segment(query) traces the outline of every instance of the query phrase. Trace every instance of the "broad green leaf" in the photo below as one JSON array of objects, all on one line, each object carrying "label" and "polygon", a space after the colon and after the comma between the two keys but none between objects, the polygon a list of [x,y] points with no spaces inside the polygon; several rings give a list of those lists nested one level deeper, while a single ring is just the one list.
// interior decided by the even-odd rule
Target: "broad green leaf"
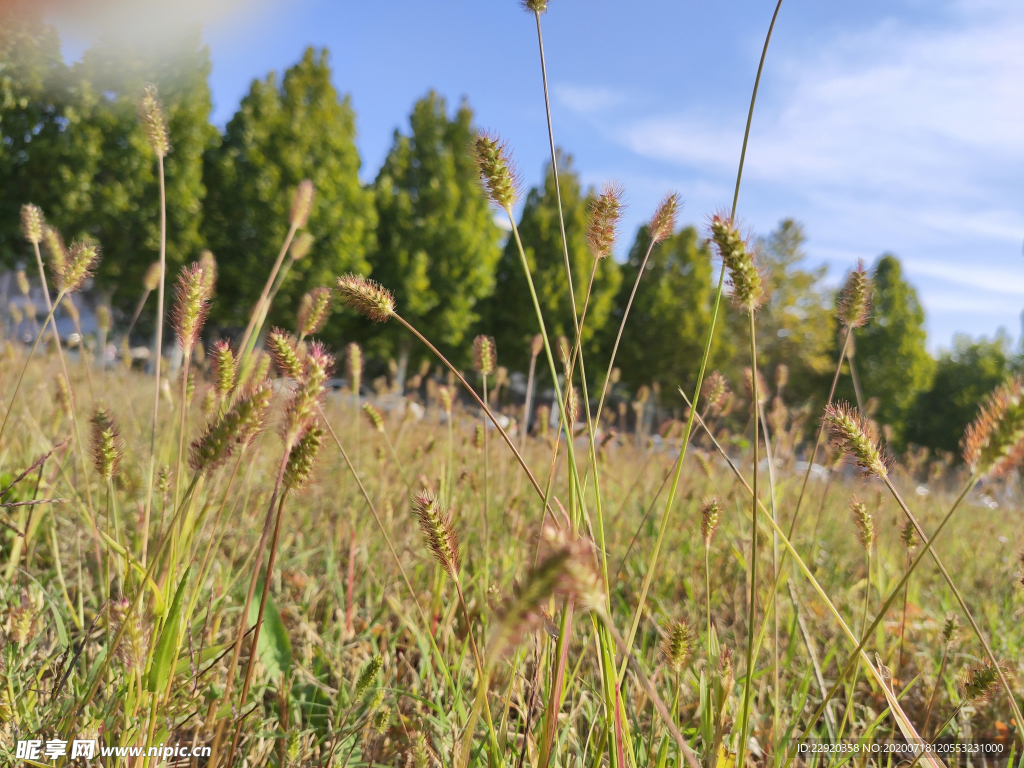
[{"label": "broad green leaf", "polygon": [[[289,671],[292,661],[292,647],[286,630],[272,596],[268,594],[268,597],[258,644],[259,659],[264,665],[270,678],[274,679]],[[250,606],[249,617],[249,626],[254,625],[258,617],[259,607],[259,600],[255,598]],[[262,595],[263,581],[261,578],[257,586],[256,595]]]},{"label": "broad green leaf", "polygon": [[148,690],[152,693],[163,692],[177,657],[182,617],[182,605],[191,569],[191,565],[183,575],[179,583],[168,614],[162,630],[157,641],[148,680]]}]

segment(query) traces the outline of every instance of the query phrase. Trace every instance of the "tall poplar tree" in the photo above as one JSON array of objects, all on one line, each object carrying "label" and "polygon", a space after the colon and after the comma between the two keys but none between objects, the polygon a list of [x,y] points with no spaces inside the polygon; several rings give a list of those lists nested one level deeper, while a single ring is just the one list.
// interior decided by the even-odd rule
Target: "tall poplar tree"
[{"label": "tall poplar tree", "polygon": [[[884,254],[873,268],[874,290],[872,314],[867,324],[855,331],[855,363],[859,374],[864,398],[878,398],[878,410],[873,416],[879,424],[890,427],[890,441],[896,450],[902,450],[905,440],[906,420],[919,394],[930,387],[936,363],[926,349],[925,313],[918,299],[916,291],[904,278],[899,260],[891,254]],[[846,377],[839,395],[855,403],[853,389]]]},{"label": "tall poplar tree", "polygon": [[[205,170],[208,193],[202,228],[205,236],[219,263],[218,299],[210,311],[213,322],[223,327],[245,327],[249,314],[264,285],[289,227],[289,214],[295,189],[303,179],[311,179],[317,189],[306,229],[315,239],[309,254],[295,264],[283,282],[266,324],[293,328],[300,298],[310,288],[331,283],[333,276],[349,271],[368,272],[367,256],[374,240],[375,216],[372,194],[359,180],[360,159],[355,144],[355,116],[348,97],[340,97],[332,84],[327,51],[308,48],[300,61],[279,77],[274,73],[254,82],[227,126],[220,145],[206,154]],[[334,344],[344,340],[344,323],[333,321],[319,334]]]},{"label": "tall poplar tree", "polygon": [[[616,357],[616,366],[620,368],[623,383],[635,391],[639,386],[657,381],[668,393],[681,384],[689,391],[696,381],[712,311],[714,292],[710,249],[693,226],[687,226],[653,247],[631,308]],[[622,278],[614,305],[602,333],[601,374],[605,370],[638,270],[650,243],[646,224],[638,231],[627,260],[621,267]],[[713,342],[712,365],[727,356],[728,338],[717,332]]]},{"label": "tall poplar tree", "polygon": [[[466,335],[479,318],[481,303],[494,292],[494,267],[500,255],[500,231],[494,223],[492,212],[478,180],[478,172],[469,148],[474,135],[471,108],[464,102],[450,119],[444,99],[432,91],[416,103],[410,116],[410,136],[395,131],[392,147],[375,181],[378,248],[373,257],[373,277],[393,292],[404,316],[445,352],[464,362],[470,358]],[[412,337],[394,322],[379,329],[373,344],[379,353],[397,355],[401,371],[407,361]]]}]

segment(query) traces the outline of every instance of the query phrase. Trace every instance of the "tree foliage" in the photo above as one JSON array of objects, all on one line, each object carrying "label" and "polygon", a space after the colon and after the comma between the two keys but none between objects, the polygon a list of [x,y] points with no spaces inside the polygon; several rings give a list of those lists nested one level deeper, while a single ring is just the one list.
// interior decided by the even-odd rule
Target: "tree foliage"
[{"label": "tree foliage", "polygon": [[[634,390],[655,380],[670,392],[680,385],[690,389],[695,384],[712,311],[715,287],[712,283],[711,252],[694,227],[688,226],[654,246],[633,301],[616,358],[616,366],[620,368],[623,384]],[[602,332],[602,354],[597,358],[604,368],[609,357],[642,261],[650,242],[647,227],[639,230],[626,262],[621,267],[622,278],[613,308]],[[712,365],[724,361],[728,354],[728,338],[716,333],[712,355]]]},{"label": "tree foliage", "polygon": [[[559,334],[574,340],[575,330],[560,227],[554,177],[550,164],[546,168],[543,188],[532,188],[526,198],[518,226],[527,260],[552,342]],[[497,266],[495,295],[486,321],[488,333],[496,339],[500,359],[511,368],[524,370],[529,358],[530,339],[539,329],[516,243],[510,235]],[[591,193],[584,194],[570,155],[559,154],[559,181],[577,315],[581,314],[594,261],[586,241],[587,209]],[[596,349],[595,337],[609,317],[621,279],[618,264],[610,257],[598,262],[583,332],[584,352],[592,354]]]},{"label": "tree foliage", "polygon": [[762,241],[758,263],[765,284],[766,300],[756,315],[759,368],[767,378],[772,377],[780,363],[789,367],[789,382],[786,387],[788,400],[796,404],[819,395],[835,368],[834,342],[837,325],[831,306],[831,298],[821,284],[827,271],[824,266],[811,270],[801,268],[806,255],[802,247],[806,239],[801,224],[791,219],[785,219]]},{"label": "tree foliage", "polygon": [[[449,119],[444,98],[432,91],[415,104],[410,119],[411,135],[395,132],[392,147],[375,181],[375,199],[378,213],[377,248],[373,258],[373,277],[393,292],[404,316],[445,352],[463,360],[468,359],[465,341],[472,326],[480,319],[480,304],[494,292],[494,267],[500,255],[500,231],[494,223],[488,202],[479,184],[477,170],[469,149],[474,133],[471,110],[465,102]],[[401,327],[393,323],[377,332],[377,352],[395,355],[396,339],[409,340]]]},{"label": "tree foliage", "polygon": [[934,378],[929,388],[920,392],[908,416],[905,437],[906,442],[959,454],[961,440],[968,424],[976,417],[980,402],[1008,376],[1011,358],[1009,337],[1003,332],[991,340],[982,338],[976,341],[964,335],[956,335],[952,349],[943,352],[936,363]]},{"label": "tree foliage", "polygon": [[91,237],[101,244],[104,255],[96,276],[97,285],[124,311],[133,306],[142,290],[142,277],[159,250],[159,196],[156,163],[137,116],[137,102],[145,83],[156,83],[168,118],[171,148],[165,162],[168,226],[167,260],[169,274],[198,255],[203,243],[199,227],[204,196],[202,154],[216,139],[216,130],[208,122],[211,104],[207,81],[210,70],[209,50],[201,44],[198,29],[188,32],[160,54],[141,48],[105,41],[85,52],[82,61],[68,68],[62,61],[56,33],[37,19],[11,18],[0,33],[0,63],[5,74],[0,81],[0,171],[6,181],[0,194],[0,246],[5,254],[28,254],[18,232],[18,209],[24,202],[35,202],[66,238]]},{"label": "tree foliage", "polygon": [[[293,266],[280,288],[267,324],[293,328],[301,294],[313,287],[330,284],[333,276],[349,271],[368,272],[367,254],[372,248],[376,220],[372,193],[359,182],[360,159],[355,144],[355,118],[348,96],[340,99],[332,83],[326,50],[307,49],[299,62],[287,70],[280,80],[274,73],[254,82],[227,126],[221,144],[207,153],[205,163],[208,194],[202,229],[221,266],[217,300],[213,307],[212,319],[223,326],[244,326],[261,291],[288,230],[292,196],[301,180],[312,179],[316,192],[307,227],[315,240],[309,254]],[[321,335],[336,343],[342,339],[342,324],[332,321]]]},{"label": "tree foliage", "polygon": [[[879,258],[873,270],[874,294],[872,315],[867,324],[854,332],[855,360],[865,398],[877,398],[878,408],[874,416],[878,423],[890,428],[889,441],[899,450],[903,445],[906,420],[919,394],[931,386],[935,362],[926,349],[925,315],[915,290],[903,277],[901,264],[895,256],[887,254]],[[840,395],[853,402],[854,393],[847,377]]]}]

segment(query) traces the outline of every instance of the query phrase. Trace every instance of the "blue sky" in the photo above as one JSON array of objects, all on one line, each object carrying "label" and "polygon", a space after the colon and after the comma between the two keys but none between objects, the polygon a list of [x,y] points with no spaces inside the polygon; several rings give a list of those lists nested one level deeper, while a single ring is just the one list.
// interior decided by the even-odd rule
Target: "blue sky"
[{"label": "blue sky", "polygon": [[[809,263],[827,263],[834,282],[859,258],[872,262],[884,250],[900,256],[926,307],[931,348],[947,347],[955,331],[991,336],[1001,325],[1018,337],[1024,292],[1024,7],[1018,0],[785,0],[768,57],[754,121],[739,208],[743,220],[758,232],[767,232],[783,217],[795,217],[807,228]],[[433,87],[454,103],[466,96],[481,126],[498,131],[511,142],[526,184],[537,184],[548,152],[534,23],[515,0],[374,0],[184,0],[168,5],[155,0],[79,0],[53,16],[73,56],[107,25],[127,35],[161,37],[179,24],[199,20],[213,55],[214,122],[227,121],[254,77],[288,68],[308,45],[329,47],[338,90],[351,95],[357,115],[364,178],[371,180],[415,100]],[[730,201],[750,91],[773,4],[768,0],[633,0],[553,0],[543,21],[557,143],[572,153],[585,182],[622,181],[630,204],[623,248],[666,190],[678,190],[686,201],[682,220],[693,223]]]}]

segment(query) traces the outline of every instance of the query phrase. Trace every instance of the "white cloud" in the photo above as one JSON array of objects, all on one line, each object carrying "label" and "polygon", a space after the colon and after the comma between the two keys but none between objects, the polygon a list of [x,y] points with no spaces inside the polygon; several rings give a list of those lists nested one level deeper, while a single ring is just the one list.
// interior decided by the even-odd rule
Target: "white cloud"
[{"label": "white cloud", "polygon": [[564,84],[555,84],[552,89],[558,102],[573,111],[580,113],[592,113],[601,111],[621,105],[627,101],[626,95],[609,88],[584,86]]},{"label": "white cloud", "polygon": [[[939,22],[917,28],[891,21],[823,40],[815,47],[770,52],[765,84],[754,119],[744,176],[741,210],[761,226],[792,214],[807,225],[811,255],[831,261],[858,255],[870,258],[887,249],[903,257],[909,275],[949,289],[921,291],[928,312],[987,313],[1009,323],[1024,303],[1024,261],[1020,257],[1024,221],[1024,5],[1015,0],[948,3]],[[743,115],[712,113],[698,106],[675,112],[649,113],[616,121],[612,110],[599,116],[608,137],[637,155],[672,165],[687,183],[721,186],[732,180],[742,139]]]}]

